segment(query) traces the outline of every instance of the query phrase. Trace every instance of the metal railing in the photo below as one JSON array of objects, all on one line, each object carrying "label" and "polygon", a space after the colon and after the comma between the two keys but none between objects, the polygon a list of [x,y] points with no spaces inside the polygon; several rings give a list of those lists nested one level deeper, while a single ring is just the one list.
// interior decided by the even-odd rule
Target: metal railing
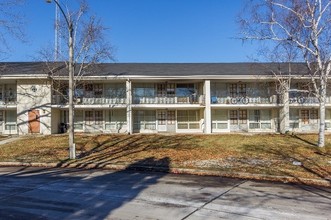
[{"label": "metal railing", "polygon": [[13,105],[17,104],[17,97],[18,96],[14,95],[9,97],[4,97],[1,99],[0,100],[0,105]]},{"label": "metal railing", "polygon": [[[292,104],[318,104],[320,103],[318,98],[316,97],[307,97],[299,96],[297,97],[293,97],[289,98],[289,103]],[[326,103],[329,104],[331,103],[331,97],[326,97]]]},{"label": "metal railing", "polygon": [[[94,97],[90,98],[82,97],[78,97],[74,99],[74,103],[77,105],[95,105],[114,104],[126,104],[126,98],[122,98],[98,97]],[[52,98],[52,104],[59,105],[63,105],[68,104],[68,97],[60,95],[53,95]]]},{"label": "metal railing", "polygon": [[133,104],[200,104],[204,105],[205,102],[204,95],[199,95],[199,96],[179,97],[176,96],[172,97],[133,97]]},{"label": "metal railing", "polygon": [[211,99],[211,104],[225,104],[232,105],[245,104],[243,105],[252,104],[278,104],[279,102],[277,95],[272,95],[274,96],[266,97],[222,97],[212,96]]}]

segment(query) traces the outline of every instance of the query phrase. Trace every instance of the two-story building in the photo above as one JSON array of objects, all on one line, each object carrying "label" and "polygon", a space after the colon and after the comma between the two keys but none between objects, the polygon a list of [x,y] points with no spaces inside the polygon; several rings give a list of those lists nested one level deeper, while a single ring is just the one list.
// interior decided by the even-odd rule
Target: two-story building
[{"label": "two-story building", "polygon": [[[286,64],[266,63],[262,64],[256,63],[175,63],[169,64],[145,63],[120,63],[118,64],[98,64],[93,71],[84,72],[84,75],[75,77],[75,132],[142,133],[155,133],[159,132],[178,133],[258,132],[284,132],[288,131],[307,132],[317,132],[319,118],[318,101],[313,95],[305,77],[305,68],[303,64]],[[0,134],[26,134],[33,133],[48,134],[65,132],[68,120],[68,87],[66,67],[64,63],[23,62],[19,63],[0,63]],[[328,90],[326,120],[327,128],[331,128],[331,94]],[[287,91],[280,90],[278,85],[280,76],[276,73],[281,73],[282,80],[291,80],[291,89]]]}]

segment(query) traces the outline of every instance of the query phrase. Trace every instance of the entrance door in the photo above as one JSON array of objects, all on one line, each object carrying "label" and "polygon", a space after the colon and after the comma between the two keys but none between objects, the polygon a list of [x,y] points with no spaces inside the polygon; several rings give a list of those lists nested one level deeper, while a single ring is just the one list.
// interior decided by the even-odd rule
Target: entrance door
[{"label": "entrance door", "polygon": [[230,122],[230,131],[237,131],[241,132],[246,131],[244,132],[248,131],[247,118],[247,110],[229,110]]},{"label": "entrance door", "polygon": [[157,117],[158,123],[158,131],[161,132],[175,132],[176,130],[176,122],[175,111],[173,110],[158,110],[158,115],[157,113],[158,119]]},{"label": "entrance door", "polygon": [[157,118],[158,124],[158,131],[161,132],[167,132],[167,111],[165,110],[158,110]]},{"label": "entrance door", "polygon": [[31,110],[28,112],[29,124],[29,133],[40,133],[40,117],[39,110]]}]

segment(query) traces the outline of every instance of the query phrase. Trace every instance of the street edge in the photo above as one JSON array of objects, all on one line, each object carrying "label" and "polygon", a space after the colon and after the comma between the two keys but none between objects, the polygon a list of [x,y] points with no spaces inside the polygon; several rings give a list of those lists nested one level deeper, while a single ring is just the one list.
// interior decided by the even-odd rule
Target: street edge
[{"label": "street edge", "polygon": [[231,178],[268,181],[287,183],[294,183],[308,185],[316,186],[331,187],[331,178],[323,180],[319,179],[304,178],[287,176],[266,175],[260,174],[256,174],[241,172],[230,172],[210,170],[197,169],[179,168],[171,168],[152,166],[139,166],[125,165],[103,164],[98,164],[94,163],[88,164],[74,163],[76,162],[68,163],[54,163],[26,162],[0,162],[0,167],[19,166],[36,167],[59,168],[68,168],[91,169],[97,169],[120,170],[129,170],[148,171],[163,172],[177,174],[185,174],[205,176],[217,176]]}]

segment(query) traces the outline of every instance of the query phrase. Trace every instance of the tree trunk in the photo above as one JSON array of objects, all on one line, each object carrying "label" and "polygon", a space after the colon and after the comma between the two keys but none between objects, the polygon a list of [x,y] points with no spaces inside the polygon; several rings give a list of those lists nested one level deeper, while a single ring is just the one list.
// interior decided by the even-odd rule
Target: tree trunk
[{"label": "tree trunk", "polygon": [[75,159],[76,157],[75,153],[74,134],[74,99],[73,101],[74,95],[73,90],[74,90],[73,86],[74,68],[73,64],[74,60],[73,41],[73,28],[71,23],[69,26],[69,155],[70,159]]},{"label": "tree trunk", "polygon": [[318,140],[318,147],[324,147],[325,145],[325,110],[326,92],[326,82],[324,78],[321,80],[320,93],[320,107],[319,111],[320,115],[319,129]]}]

